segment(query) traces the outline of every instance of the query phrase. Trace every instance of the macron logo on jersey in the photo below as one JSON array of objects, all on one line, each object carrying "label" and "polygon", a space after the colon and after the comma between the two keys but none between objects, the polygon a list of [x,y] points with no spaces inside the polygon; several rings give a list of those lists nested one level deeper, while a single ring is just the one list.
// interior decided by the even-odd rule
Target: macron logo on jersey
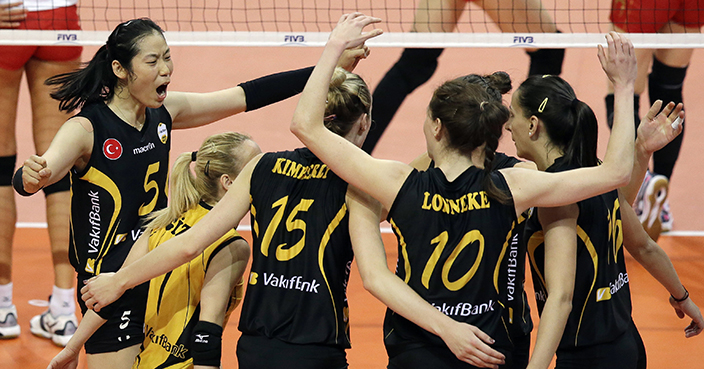
[{"label": "macron logo on jersey", "polygon": [[123,150],[121,143],[117,140],[113,138],[110,138],[104,141],[103,148],[103,153],[107,158],[111,160],[115,160],[121,157]]}]

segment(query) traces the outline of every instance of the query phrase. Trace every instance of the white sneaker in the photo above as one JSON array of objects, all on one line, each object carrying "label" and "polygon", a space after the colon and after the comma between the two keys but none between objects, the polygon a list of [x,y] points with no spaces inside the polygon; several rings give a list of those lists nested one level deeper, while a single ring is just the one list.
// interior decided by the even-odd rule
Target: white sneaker
[{"label": "white sneaker", "polygon": [[646,176],[636,199],[636,212],[645,230],[653,240],[657,241],[662,230],[661,218],[660,216],[668,195],[669,182],[667,177],[660,175],[648,172]]},{"label": "white sneaker", "polygon": [[670,209],[669,201],[666,199],[663,205],[660,215],[661,228],[661,232],[668,232],[672,230],[673,226],[673,218],[672,213]]},{"label": "white sneaker", "polygon": [[53,343],[64,348],[77,329],[78,323],[75,314],[65,315],[61,315],[55,318],[48,310],[43,313],[33,317],[30,321],[30,330],[34,335],[52,340]]},{"label": "white sneaker", "polygon": [[4,308],[0,308],[0,339],[8,339],[18,337],[20,334],[20,327],[17,320],[17,311],[15,305],[11,305],[10,307]]}]

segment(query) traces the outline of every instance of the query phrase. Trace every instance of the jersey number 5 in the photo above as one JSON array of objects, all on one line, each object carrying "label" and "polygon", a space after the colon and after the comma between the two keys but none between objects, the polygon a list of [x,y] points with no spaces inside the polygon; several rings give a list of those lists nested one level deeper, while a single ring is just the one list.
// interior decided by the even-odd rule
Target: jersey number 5
[{"label": "jersey number 5", "polygon": [[160,165],[159,161],[149,165],[144,179],[144,189],[147,194],[153,191],[154,195],[148,203],[145,203],[140,206],[138,215],[142,216],[148,214],[153,211],[156,205],[159,192],[158,184],[154,179],[150,179],[151,175],[158,173]]}]

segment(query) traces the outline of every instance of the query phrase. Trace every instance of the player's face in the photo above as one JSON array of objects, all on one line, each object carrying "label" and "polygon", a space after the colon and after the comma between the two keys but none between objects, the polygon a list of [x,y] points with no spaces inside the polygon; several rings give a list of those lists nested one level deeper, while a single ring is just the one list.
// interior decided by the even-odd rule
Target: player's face
[{"label": "player's face", "polygon": [[529,132],[530,120],[524,116],[524,114],[518,102],[518,93],[513,93],[512,100],[509,108],[510,112],[510,116],[508,121],[505,126],[505,129],[510,132],[515,145],[518,156],[530,160],[529,149],[531,142]]},{"label": "player's face", "polygon": [[161,106],[167,95],[167,87],[170,82],[170,77],[173,71],[173,63],[171,59],[170,50],[164,38],[161,34],[155,32],[143,38],[139,41],[139,52],[131,61],[132,70],[128,84],[129,90],[133,97],[143,105],[153,108],[157,108]]}]

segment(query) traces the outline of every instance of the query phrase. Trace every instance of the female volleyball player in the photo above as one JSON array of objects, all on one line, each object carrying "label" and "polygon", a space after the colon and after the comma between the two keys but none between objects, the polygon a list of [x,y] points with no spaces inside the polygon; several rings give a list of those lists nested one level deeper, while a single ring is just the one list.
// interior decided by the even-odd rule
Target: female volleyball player
[{"label": "female volleyball player", "polygon": [[[689,298],[666,254],[646,233],[625,196],[617,189],[576,203],[560,207],[542,207],[533,212],[526,225],[527,250],[531,261],[537,303],[541,316],[538,337],[529,368],[547,368],[557,349],[557,368],[645,368],[645,348],[631,317],[631,305],[628,274],[625,267],[623,245],[671,294],[671,302],[680,316],[684,313],[694,319],[684,332],[687,337],[699,334],[704,327],[704,321],[698,307]],[[513,95],[511,106],[512,114],[505,128],[511,132],[519,155],[536,163],[539,171],[560,172],[576,168],[597,166],[597,120],[590,106],[578,100],[570,85],[558,76],[534,76],[528,78]],[[678,117],[683,117],[682,105],[668,104],[660,115],[661,101],[651,107],[642,126],[659,119],[670,132],[669,139],[675,137],[681,130],[670,125]],[[639,144],[646,135],[639,132]]]},{"label": "female volleyball player", "polygon": [[[518,218],[517,223],[509,239],[510,261],[507,265],[511,270],[511,276],[513,280],[507,288],[504,304],[504,320],[513,344],[512,356],[514,368],[525,368],[529,363],[531,332],[533,327],[528,300],[524,287],[526,258],[525,244],[522,240],[525,225],[526,213]],[[471,74],[458,78],[466,82],[478,84],[484,87],[490,98],[498,102],[502,101],[502,95],[510,91],[511,87],[510,77],[504,72],[496,72],[490,75],[483,75]],[[492,164],[493,169],[509,168],[514,166],[535,169],[535,165],[531,162],[525,162],[498,151]],[[419,170],[426,170],[430,167],[435,167],[425,152],[409,165]]]},{"label": "female volleyball player", "polygon": [[[70,258],[81,282],[100,273],[114,271],[120,267],[137,237],[141,217],[166,206],[166,189],[171,130],[201,126],[234,114],[255,109],[283,99],[300,91],[310,72],[310,68],[269,76],[243,83],[236,87],[208,93],[167,93],[173,67],[169,49],[160,27],[150,20],[142,18],[120,23],[85,67],[74,72],[53,77],[46,82],[58,87],[52,95],[66,112],[81,107],[81,112],[63,124],[44,156],[31,156],[15,174],[14,187],[21,194],[31,194],[72,172],[71,237]],[[136,298],[130,298],[130,302],[114,310],[100,330],[85,343],[90,367],[104,367],[112,362],[125,362],[119,356],[135,357],[143,336],[141,314],[131,315],[140,304]],[[366,50],[358,49],[355,55],[363,57]],[[98,354],[117,356],[113,361]],[[83,313],[88,309],[79,300]]]},{"label": "female volleyball player", "polygon": [[[419,295],[454,319],[476,325],[495,339],[494,348],[506,354],[506,364],[511,365],[509,352],[512,345],[502,322],[502,302],[507,279],[506,269],[502,267],[512,231],[520,214],[531,206],[556,206],[618,188],[628,182],[633,164],[632,95],[636,66],[631,41],[615,33],[607,35],[608,53],[599,45],[599,58],[605,71],[617,87],[617,122],[602,166],[563,173],[545,173],[518,168],[490,170],[503,126],[509,115],[508,109],[490,97],[482,85],[459,80],[449,81],[437,89],[431,101],[423,128],[430,158],[435,161],[435,168],[420,173],[403,163],[375,159],[325,130],[322,124],[325,116],[326,98],[322,91],[328,85],[335,61],[344,49],[358,44],[367,34],[361,32],[365,26],[379,20],[353,13],[343,17],[329,39],[321,57],[302,94],[292,122],[292,131],[336,173],[353,185],[369,193],[389,210],[389,220],[399,240],[399,259],[397,272]],[[460,363],[440,341],[389,310],[385,323],[385,338],[390,368],[459,367]]]},{"label": "female volleyball player", "polygon": [[[249,257],[249,246],[233,229],[208,247],[196,259],[180,266],[166,276],[150,280],[145,321],[146,336],[137,359],[127,360],[120,367],[155,368],[164,365],[181,365],[178,367],[220,367],[222,329],[229,313],[238,305],[244,291],[241,279]],[[124,265],[129,264],[173,237],[189,229],[203,218],[222,197],[247,162],[260,153],[259,147],[245,135],[228,132],[211,136],[205,140],[198,151],[180,154],[174,165],[171,181],[171,202],[168,207],[149,214],[147,229],[132,248]],[[88,311],[82,320],[78,330],[66,348],[52,360],[49,367],[54,369],[75,367],[81,347],[85,342],[105,321],[92,311]],[[174,349],[164,350],[165,341]],[[193,162],[195,177],[189,170]]]}]

